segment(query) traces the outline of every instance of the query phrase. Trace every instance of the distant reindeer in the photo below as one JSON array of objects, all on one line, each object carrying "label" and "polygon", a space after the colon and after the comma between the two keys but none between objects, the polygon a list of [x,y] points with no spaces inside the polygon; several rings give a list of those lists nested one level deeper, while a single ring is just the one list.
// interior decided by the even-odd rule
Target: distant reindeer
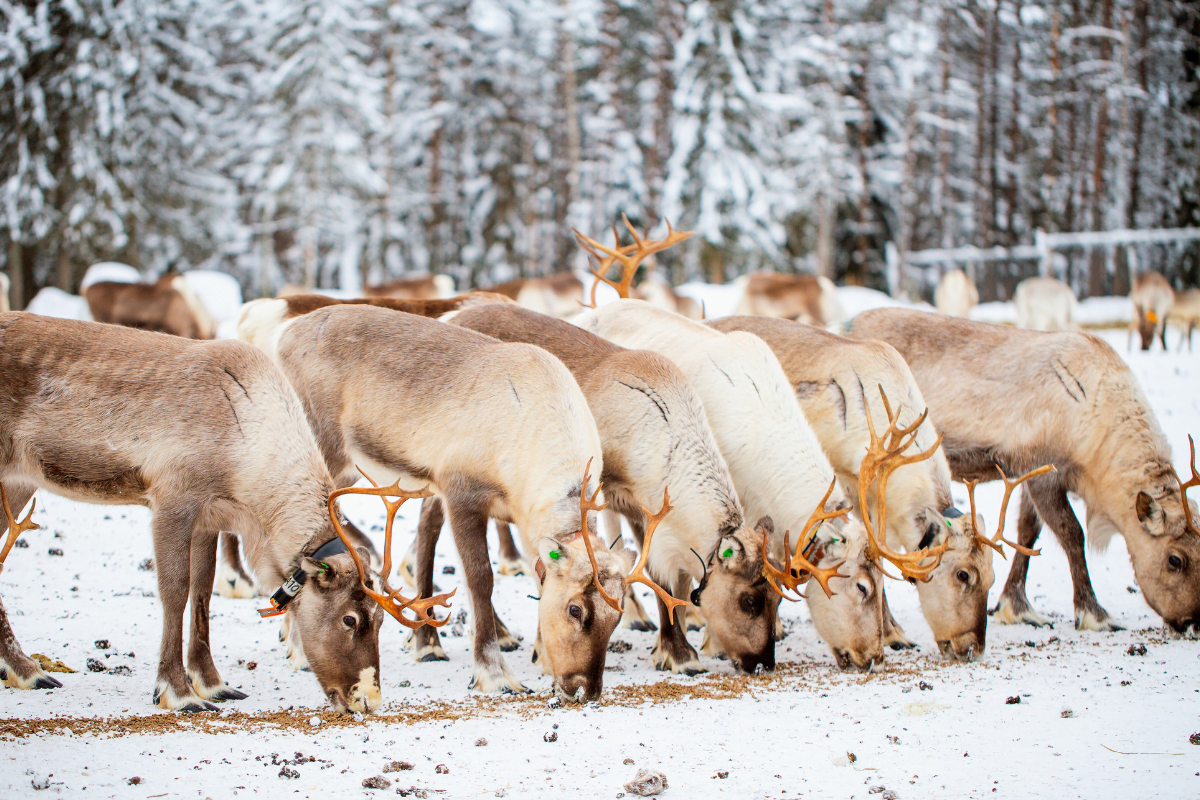
[{"label": "distant reindeer", "polygon": [[179,274],[168,273],[153,283],[126,283],[106,281],[91,284],[82,291],[95,321],[160,332],[192,339],[212,339],[215,333],[213,321],[201,302]]},{"label": "distant reindeer", "polygon": [[1051,277],[1032,277],[1018,283],[1013,296],[1016,313],[1016,324],[1018,328],[1041,331],[1068,331],[1077,329],[1078,302],[1071,288],[1063,282]]},{"label": "distant reindeer", "polygon": [[774,317],[793,320],[823,328],[830,323],[846,320],[846,316],[838,300],[835,285],[827,277],[804,274],[783,274],[767,271],[759,271],[738,278],[734,283],[743,287],[743,295],[737,306],[736,314]]},{"label": "distant reindeer", "polygon": [[574,315],[582,308],[584,300],[584,287],[582,282],[573,272],[558,272],[543,278],[520,278],[496,286],[490,291],[507,296],[524,308],[561,319]]},{"label": "distant reindeer", "polygon": [[1171,449],[1133,373],[1108,344],[1090,334],[1034,332],[899,309],[878,309],[855,316],[850,334],[857,338],[884,340],[896,348],[908,363],[944,439],[945,450],[952,475],[959,480],[994,480],[1049,463],[1058,471],[1033,477],[1023,490],[1018,529],[1020,546],[994,614],[998,621],[1048,624],[1029,604],[1025,589],[1028,560],[1025,552],[1035,544],[1043,521],[1052,529],[1067,556],[1074,592],[1075,622],[1078,629],[1111,630],[1118,628],[1096,599],[1087,570],[1082,529],[1067,498],[1070,492],[1086,503],[1088,533],[1094,548],[1104,549],[1114,533],[1123,535],[1143,597],[1174,631],[1182,632],[1200,622],[1200,531],[1171,462]]},{"label": "distant reindeer", "polygon": [[1174,290],[1164,277],[1156,272],[1144,272],[1136,278],[1130,296],[1134,306],[1134,318],[1129,328],[1128,346],[1131,350],[1133,334],[1136,329],[1141,339],[1141,350],[1149,351],[1155,338],[1160,338],[1164,351],[1167,349],[1166,340],[1166,322],[1175,300]]},{"label": "distant reindeer", "polygon": [[1170,317],[1175,320],[1185,330],[1181,334],[1179,348],[1181,352],[1185,339],[1190,353],[1192,349],[1192,332],[1200,323],[1200,289],[1194,288],[1175,293],[1175,298]]},{"label": "distant reindeer", "polygon": [[[252,568],[261,585],[280,588],[273,597],[272,613],[284,613],[303,638],[314,674],[335,709],[370,712],[380,704],[378,633],[384,609],[413,628],[431,622],[424,610],[445,598],[416,603],[386,596],[382,607],[365,592],[379,587],[379,579],[357,570],[358,554],[347,552],[332,522],[332,482],[294,390],[262,353],[238,341],[200,342],[111,326],[10,312],[0,316],[0,492],[9,534],[0,563],[22,531],[38,527],[15,517],[39,488],[79,502],[149,506],[164,626],[153,702],[164,708],[185,711],[216,710],[209,701],[245,698],[222,680],[214,664],[209,639],[209,599],[213,588],[218,530],[237,530],[244,539]],[[21,652],[0,606],[0,671],[6,684],[22,688],[49,688],[60,685]],[[190,594],[191,618],[187,671],[183,663],[182,616]],[[401,617],[404,607],[419,615],[415,622]]]},{"label": "distant reindeer", "polygon": [[407,300],[428,300],[447,299],[453,297],[456,292],[453,277],[439,274],[397,279],[380,284],[364,286],[364,294],[369,297],[384,297]]},{"label": "distant reindeer", "polygon": [[979,304],[979,293],[974,283],[962,270],[954,269],[946,272],[941,278],[935,291],[935,307],[939,313],[949,316],[964,318],[968,317],[972,308]]},{"label": "distant reindeer", "polygon": [[690,297],[678,294],[667,280],[656,274],[651,274],[632,291],[631,296],[636,299],[641,299],[657,307],[680,314],[689,319],[700,320],[704,318],[704,312],[700,303]]},{"label": "distant reindeer", "polygon": [[8,276],[0,272],[0,313],[10,311],[10,300],[9,296],[10,290],[10,282]]}]

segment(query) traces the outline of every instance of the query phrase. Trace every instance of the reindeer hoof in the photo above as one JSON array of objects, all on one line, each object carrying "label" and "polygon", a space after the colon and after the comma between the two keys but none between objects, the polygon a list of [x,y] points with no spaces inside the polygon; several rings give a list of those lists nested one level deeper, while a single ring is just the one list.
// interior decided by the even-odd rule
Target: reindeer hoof
[{"label": "reindeer hoof", "polygon": [[444,652],[440,645],[431,645],[423,648],[416,654],[416,661],[419,663],[424,663],[440,661],[450,661]]},{"label": "reindeer hoof", "polygon": [[908,641],[893,641],[887,645],[894,651],[906,650],[910,649],[919,651],[921,649],[915,643]]},{"label": "reindeer hoof", "polygon": [[34,684],[34,688],[39,689],[53,689],[62,687],[62,683],[56,679],[49,676],[38,676]]},{"label": "reindeer hoof", "polygon": [[177,710],[183,713],[195,713],[207,711],[215,712],[219,711],[218,707],[212,703],[204,701],[198,702],[189,702]]},{"label": "reindeer hoof", "polygon": [[648,621],[638,620],[634,620],[630,622],[628,627],[632,630],[643,632],[656,632],[658,629],[654,623]]},{"label": "reindeer hoof", "polygon": [[497,570],[500,575],[521,576],[527,574],[523,561],[502,561],[499,565]]},{"label": "reindeer hoof", "polygon": [[1103,611],[1098,615],[1090,611],[1078,611],[1076,615],[1075,626],[1077,630],[1087,630],[1101,632],[1109,632],[1125,630],[1124,626],[1117,624]]},{"label": "reindeer hoof", "polygon": [[500,640],[498,643],[499,649],[504,652],[513,652],[520,648],[520,642],[514,638]]},{"label": "reindeer hoof", "polygon": [[229,700],[239,700],[248,698],[247,694],[238,690],[227,687],[213,694],[210,698],[212,701],[221,702]]}]

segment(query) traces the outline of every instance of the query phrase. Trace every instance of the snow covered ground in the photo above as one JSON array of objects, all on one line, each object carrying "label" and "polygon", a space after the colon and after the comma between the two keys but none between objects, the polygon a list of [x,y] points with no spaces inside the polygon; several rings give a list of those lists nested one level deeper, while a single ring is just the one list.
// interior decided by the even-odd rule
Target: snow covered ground
[{"label": "snow covered ground", "polygon": [[[1075,632],[1065,557],[1047,532],[1030,572],[1029,597],[1054,628],[990,626],[984,659],[969,665],[941,662],[911,586],[888,584],[892,608],[921,651],[891,655],[877,674],[839,673],[802,606],[784,607],[789,634],[778,646],[779,669],[769,676],[739,677],[722,661],[704,658],[709,674],[688,679],[656,672],[647,660],[654,635],[619,629],[614,639],[633,647],[609,656],[604,701],[588,707],[547,708],[549,682],[529,660],[537,613],[527,578],[497,577],[496,608],[526,642],[508,661],[535,694],[519,698],[481,697],[470,692],[469,638],[443,631],[449,663],[416,664],[403,649],[399,626],[385,623],[382,634],[384,712],[361,722],[328,713],[313,676],[289,670],[273,623],[254,613],[261,601],[213,598],[213,640],[217,665],[229,683],[249,693],[250,699],[226,704],[219,715],[176,715],[150,706],[161,624],[154,573],[137,566],[152,554],[148,512],[140,508],[86,506],[42,495],[35,518],[45,530],[24,534],[30,547],[12,551],[0,588],[24,650],[58,659],[79,672],[59,675],[64,687],[50,692],[0,689],[0,797],[225,798],[239,796],[363,797],[421,788],[431,797],[618,797],[640,767],[660,770],[670,782],[666,797],[1174,797],[1200,797],[1200,749],[1188,741],[1200,728],[1200,641],[1168,639],[1138,591],[1120,538],[1105,554],[1090,554],[1091,573],[1100,601],[1129,630],[1116,633]],[[1133,366],[1184,469],[1188,432],[1200,433],[1200,355],[1125,352],[1123,331],[1103,334]],[[443,537],[436,573],[442,591],[460,585],[449,535]],[[382,522],[382,504],[354,496],[345,502],[349,516],[368,526]],[[410,762],[414,769],[384,775],[392,785],[382,792],[361,787],[393,760]],[[980,488],[981,512],[994,521],[1001,493],[994,484]],[[412,533],[418,508],[409,504],[397,531]],[[104,668],[128,667],[130,675],[87,671],[89,658]],[[1008,570],[998,560],[993,603]]]}]

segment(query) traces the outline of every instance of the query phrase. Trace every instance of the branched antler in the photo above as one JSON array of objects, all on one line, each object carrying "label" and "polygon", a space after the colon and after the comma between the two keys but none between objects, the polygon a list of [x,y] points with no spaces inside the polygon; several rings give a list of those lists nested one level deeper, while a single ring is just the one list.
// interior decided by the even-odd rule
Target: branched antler
[{"label": "branched antler", "polygon": [[[611,286],[621,298],[629,298],[631,285],[638,267],[647,256],[666,249],[690,237],[693,232],[677,231],[667,222],[668,236],[661,240],[649,240],[648,231],[641,237],[623,213],[622,218],[634,240],[634,244],[621,247],[620,235],[614,222],[613,229],[615,242],[614,249],[610,249],[573,228],[574,233],[581,247],[598,262],[598,269],[590,270],[596,279],[591,290],[591,308],[596,306],[596,290],[601,282]],[[619,280],[614,281],[604,277],[617,261],[621,264],[622,274]]]},{"label": "branched antler", "polygon": [[1034,477],[1050,472],[1058,471],[1053,465],[1044,465],[1023,475],[1014,481],[1010,481],[998,464],[997,469],[1005,485],[1005,490],[999,514],[996,534],[990,538],[975,530],[976,510],[974,490],[979,481],[968,480],[964,481],[968,491],[971,516],[971,524],[977,544],[993,548],[1003,558],[1007,558],[1000,544],[1007,544],[1016,551],[1028,556],[1040,555],[1040,549],[1030,549],[1008,540],[1003,535],[1007,508],[1013,489]]},{"label": "branched antler", "polygon": [[1189,435],[1191,477],[1185,484],[1180,478],[1172,465],[1171,471],[1180,487],[1181,500],[1185,517],[1186,528],[1200,537],[1200,527],[1192,516],[1190,506],[1186,494],[1187,489],[1196,486],[1200,486],[1200,475],[1197,471],[1196,462],[1196,450],[1193,438]]},{"label": "branched antler", "polygon": [[608,503],[599,504],[595,502],[603,485],[599,483],[589,499],[587,489],[592,459],[588,460],[585,470],[580,492],[580,530],[576,535],[582,538],[591,564],[593,575],[593,585],[604,600],[613,608],[619,612],[624,612],[618,600],[606,592],[599,579],[599,568],[587,523],[587,514],[589,510],[599,512],[607,507]]},{"label": "branched antler", "polygon": [[0,550],[0,569],[1,569],[11,549],[22,532],[33,530],[39,530],[41,526],[30,520],[36,508],[36,499],[35,497],[29,511],[24,520],[18,521],[13,515],[6,492],[2,483],[0,483],[0,502],[2,502],[3,510],[8,526],[8,531],[6,540],[2,550]]},{"label": "branched antler", "polygon": [[[418,499],[430,497],[434,494],[427,488],[416,491],[400,490],[398,478],[394,485],[381,487],[363,471],[358,470],[372,484],[372,488],[359,488],[349,487],[331,492],[327,502],[328,512],[337,534],[346,546],[359,574],[361,587],[365,593],[379,604],[381,608],[407,628],[416,629],[424,626],[441,627],[448,623],[449,619],[438,621],[427,613],[434,606],[450,607],[449,600],[456,591],[423,599],[418,596],[410,600],[405,599],[398,590],[392,590],[387,579],[391,566],[391,543],[393,526],[396,514],[407,499]],[[367,579],[367,571],[354,545],[341,525],[334,502],[337,498],[348,494],[374,495],[381,498],[387,510],[385,530],[384,559],[381,577],[385,595],[372,590]],[[407,619],[402,613],[410,609],[417,617],[416,621]],[[400,497],[397,501],[389,500],[391,496]]]},{"label": "branched antler", "polygon": [[[881,559],[886,559],[899,569],[903,578],[928,582],[948,547],[948,540],[937,546],[903,554],[890,550],[886,540],[886,485],[891,474],[899,467],[929,459],[943,442],[941,433],[932,447],[907,457],[902,453],[915,443],[920,425],[926,420],[928,408],[909,426],[902,428],[897,424],[903,406],[897,407],[894,415],[881,384],[879,390],[890,422],[882,437],[876,434],[870,412],[867,407],[866,419],[871,441],[860,467],[858,492],[863,522],[868,536],[867,555],[878,564],[883,572]],[[868,492],[870,485],[878,479],[876,511],[877,523],[873,525],[869,515]]]},{"label": "branched antler", "polygon": [[[829,598],[834,595],[827,582],[835,577],[847,578],[837,571],[845,561],[840,561],[831,568],[819,568],[804,557],[805,546],[822,522],[829,519],[845,516],[849,510],[844,508],[826,512],[825,506],[837,482],[835,477],[825,494],[808,519],[798,538],[795,553],[790,552],[790,532],[785,530],[784,541],[785,572],[778,570],[770,562],[767,550],[769,534],[764,531],[763,544],[763,576],[777,593],[785,599],[796,601],[802,597],[798,588],[811,578],[817,580]],[[791,598],[785,591],[793,591],[798,597]]]},{"label": "branched antler", "polygon": [[634,567],[624,581],[627,586],[636,583],[641,583],[649,587],[658,597],[667,609],[669,621],[673,624],[674,618],[674,609],[679,606],[687,606],[691,603],[676,598],[654,581],[646,576],[644,570],[650,550],[650,545],[654,532],[658,525],[674,507],[670,504],[669,489],[664,488],[663,504],[658,513],[653,514],[647,509],[642,507],[643,512],[647,515],[648,521],[642,544],[641,552],[638,560]]}]

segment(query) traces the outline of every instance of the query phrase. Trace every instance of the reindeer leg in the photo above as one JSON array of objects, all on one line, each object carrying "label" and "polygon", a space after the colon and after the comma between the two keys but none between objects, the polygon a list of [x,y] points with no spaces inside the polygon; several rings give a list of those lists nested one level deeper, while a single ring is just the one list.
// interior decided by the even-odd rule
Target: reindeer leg
[{"label": "reindeer leg", "polygon": [[502,621],[495,613],[493,608],[493,616],[497,632],[498,642],[501,651],[506,652],[511,652],[517,650],[524,637],[512,633]]},{"label": "reindeer leg", "polygon": [[487,522],[486,503],[457,501],[451,494],[445,500],[455,541],[463,568],[474,616],[474,670],[470,687],[483,692],[528,692],[526,688],[509,673],[499,646],[495,613],[491,600],[494,580],[487,548]]},{"label": "reindeer leg", "polygon": [[[52,689],[62,687],[61,682],[44,672],[39,664],[24,654],[12,630],[2,601],[0,601],[0,684],[20,689]],[[34,493],[35,487],[9,483],[6,487],[11,509],[18,517]],[[4,540],[4,535],[8,530],[7,522],[0,514],[0,545]],[[5,565],[0,563],[0,575]]]},{"label": "reindeer leg", "polygon": [[[652,654],[652,659],[657,669],[672,672],[678,674],[695,675],[708,672],[700,663],[697,651],[687,642],[683,620],[677,608],[674,622],[670,621],[667,608],[661,599],[656,598],[658,604],[660,628],[658,640]],[[689,588],[690,580],[676,580],[676,584],[672,589],[674,595],[678,596]]]},{"label": "reindeer leg", "polygon": [[1076,628],[1080,630],[1112,631],[1122,629],[1099,604],[1095,596],[1086,565],[1084,546],[1085,539],[1084,532],[1070,506],[1064,486],[1058,481],[1035,481],[1026,484],[1040,517],[1055,534],[1067,557],[1072,580]]},{"label": "reindeer leg", "polygon": [[221,557],[216,578],[214,592],[221,597],[234,598],[249,598],[257,595],[254,581],[245,570],[240,557],[239,539],[236,533],[225,531],[220,533]]},{"label": "reindeer leg", "polygon": [[523,558],[514,541],[510,524],[496,519],[495,524],[500,547],[500,561],[498,569],[499,574],[516,576],[528,574]]},{"label": "reindeer leg", "polygon": [[211,653],[209,620],[209,606],[216,569],[218,532],[197,530],[192,535],[190,560],[191,582],[190,594],[191,612],[191,630],[188,645],[187,673],[196,694],[206,700],[217,701],[247,698],[246,694],[230,687],[222,680],[214,664]]},{"label": "reindeer leg", "polygon": [[[624,610],[621,625],[635,631],[652,632],[659,630],[657,625],[652,621],[633,590],[632,586],[625,586],[622,602]],[[620,515],[610,507],[601,512],[605,529],[608,534],[607,542],[612,550],[625,550],[625,545],[620,526]],[[640,512],[625,516],[638,543],[643,542],[646,522],[644,515]],[[676,610],[677,615],[684,609]]]},{"label": "reindeer leg", "polygon": [[[1050,621],[1034,611],[1027,598],[1026,585],[1029,557],[1019,552],[1014,552],[1012,564],[998,603],[991,613],[997,622],[1004,624],[1025,623],[1039,627],[1051,625]],[[1018,544],[1031,549],[1038,539],[1042,524],[1028,489],[1022,486],[1018,526]]]},{"label": "reindeer leg", "polygon": [[[414,543],[416,571],[415,576],[416,588],[422,597],[431,597],[434,591],[433,574],[436,547],[445,518],[443,500],[437,496],[423,499],[416,538]],[[449,660],[441,646],[437,628],[426,625],[413,632],[411,639],[415,659],[419,662],[440,661]]]},{"label": "reindeer leg", "polygon": [[886,594],[883,590],[881,583],[881,588],[883,608],[883,644],[896,651],[917,648],[917,644],[909,639],[894,617],[887,602]]},{"label": "reindeer leg", "polygon": [[[190,554],[195,514],[193,509],[176,507],[158,510],[152,524],[159,593],[163,611],[163,627],[158,674],[152,701],[163,708],[187,712],[209,710],[216,711],[217,707],[198,696],[193,690],[184,670],[182,632],[184,610],[188,600],[190,572]],[[211,592],[212,573],[204,592]]]}]

